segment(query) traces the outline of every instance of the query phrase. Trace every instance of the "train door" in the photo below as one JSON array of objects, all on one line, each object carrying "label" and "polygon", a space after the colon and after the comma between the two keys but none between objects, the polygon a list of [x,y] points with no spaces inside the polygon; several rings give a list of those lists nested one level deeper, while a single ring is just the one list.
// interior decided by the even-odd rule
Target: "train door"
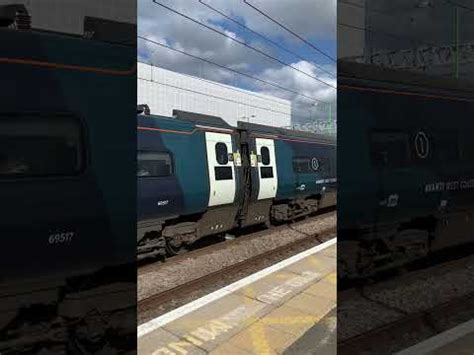
[{"label": "train door", "polygon": [[236,192],[236,182],[234,165],[231,158],[233,150],[232,147],[232,135],[227,133],[205,132],[207,155],[210,190],[209,201],[208,207],[230,204],[234,203]]},{"label": "train door", "polygon": [[277,186],[278,178],[277,180],[276,158],[274,142],[272,139],[256,138],[255,142],[258,158],[258,162],[257,164],[258,168],[259,190],[257,199],[260,200],[274,198],[277,192]]}]

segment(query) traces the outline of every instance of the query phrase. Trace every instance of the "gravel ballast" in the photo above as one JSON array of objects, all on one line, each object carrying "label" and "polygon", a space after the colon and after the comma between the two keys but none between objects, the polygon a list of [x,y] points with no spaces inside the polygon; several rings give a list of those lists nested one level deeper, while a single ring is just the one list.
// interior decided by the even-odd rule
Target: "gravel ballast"
[{"label": "gravel ballast", "polygon": [[327,214],[296,223],[289,227],[273,229],[258,233],[255,237],[249,236],[242,237],[235,240],[223,243],[217,248],[204,253],[200,250],[196,253],[192,253],[176,262],[172,260],[164,263],[157,263],[157,267],[148,267],[146,272],[138,274],[138,300],[143,299],[216,271],[220,269],[245,260],[265,252],[307,237],[307,234],[320,233],[336,226],[336,212]]}]

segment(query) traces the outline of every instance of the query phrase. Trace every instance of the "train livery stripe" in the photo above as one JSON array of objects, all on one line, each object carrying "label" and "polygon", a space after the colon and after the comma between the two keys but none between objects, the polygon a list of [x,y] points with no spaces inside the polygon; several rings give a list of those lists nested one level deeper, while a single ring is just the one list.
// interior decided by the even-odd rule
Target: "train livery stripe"
[{"label": "train livery stripe", "polygon": [[137,129],[139,130],[154,131],[166,133],[174,133],[179,134],[190,135],[194,134],[197,130],[198,129],[195,129],[191,131],[184,131],[172,130],[157,128],[148,127],[138,126]]},{"label": "train livery stripe", "polygon": [[278,136],[277,136],[255,135],[253,134],[250,136],[257,138],[267,139],[270,138],[277,140],[284,141],[295,142],[311,144],[325,145],[332,146],[336,146],[336,144],[335,143],[325,142],[315,141],[310,140],[298,139],[282,138]]},{"label": "train livery stripe", "polygon": [[[190,131],[169,130],[167,129],[157,128],[138,126],[137,129],[142,130],[154,131],[166,133],[171,133],[188,135],[192,135],[198,131],[211,132],[221,133],[222,132],[233,132],[233,130],[228,129],[226,130],[217,128],[213,129],[211,127],[207,127],[201,126]],[[294,139],[276,137],[273,139],[284,141],[304,143],[311,144],[325,145],[332,146],[337,146],[333,143],[323,142],[319,142],[306,140]],[[268,139],[268,136],[263,136],[251,135],[257,139]]]},{"label": "train livery stripe", "polygon": [[135,73],[137,69],[135,64],[131,69],[123,70],[107,69],[103,68],[89,67],[76,65],[57,63],[53,63],[41,61],[25,59],[13,58],[0,58],[0,63],[17,64],[29,65],[36,66],[52,68],[57,69],[65,69],[79,71],[88,72],[92,72],[102,74],[114,75],[123,76],[130,75]]},{"label": "train livery stripe", "polygon": [[413,96],[426,98],[433,99],[438,99],[451,101],[470,102],[474,102],[474,99],[472,99],[450,96],[446,96],[429,94],[425,94],[413,92],[405,92],[393,90],[375,88],[365,87],[361,87],[346,85],[339,85],[338,88],[341,89],[346,89],[358,91],[363,91],[376,92],[386,94],[393,94],[403,96]]},{"label": "train livery stripe", "polygon": [[278,138],[278,139],[284,141],[297,142],[304,143],[313,144],[324,145],[335,146],[337,145],[333,143],[323,142],[318,142],[305,140],[291,139],[282,138]]},{"label": "train livery stripe", "polygon": [[201,128],[196,128],[191,131],[172,130],[153,127],[149,127],[137,126],[138,131],[139,130],[158,131],[156,132],[171,133],[178,134],[191,135],[199,131],[204,132],[213,132],[217,133],[228,132],[232,134],[233,130],[226,130],[218,128],[212,129],[207,129],[203,130],[204,126],[197,126]]}]

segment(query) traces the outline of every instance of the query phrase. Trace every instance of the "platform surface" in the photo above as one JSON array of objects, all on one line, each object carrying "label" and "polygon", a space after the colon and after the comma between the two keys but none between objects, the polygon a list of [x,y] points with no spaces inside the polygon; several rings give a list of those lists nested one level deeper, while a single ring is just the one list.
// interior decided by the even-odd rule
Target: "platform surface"
[{"label": "platform surface", "polygon": [[439,334],[422,342],[400,352],[396,355],[416,355],[420,354],[443,355],[449,355],[453,354],[460,355],[470,355],[474,354],[474,320],[471,320]]},{"label": "platform surface", "polygon": [[191,303],[139,326],[138,333],[138,354],[227,354],[308,354],[315,353],[336,354],[335,330],[336,326],[336,315],[335,311],[337,294],[336,277],[336,238],[316,247],[283,261]]}]

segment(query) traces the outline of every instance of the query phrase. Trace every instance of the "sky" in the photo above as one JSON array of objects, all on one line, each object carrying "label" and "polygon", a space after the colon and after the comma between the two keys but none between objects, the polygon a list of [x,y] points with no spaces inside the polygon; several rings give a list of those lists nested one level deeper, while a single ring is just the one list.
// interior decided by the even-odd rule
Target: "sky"
[{"label": "sky", "polygon": [[[138,35],[148,39],[171,46],[186,52],[282,86],[305,96],[322,101],[318,106],[313,106],[314,102],[302,96],[275,88],[252,79],[242,76],[139,39],[138,44],[138,59],[170,70],[193,75],[257,92],[291,100],[297,117],[312,116],[317,112],[327,112],[328,106],[323,102],[336,102],[336,77],[320,70],[317,65],[330,73],[336,73],[336,63],[260,14],[241,0],[172,0],[155,0],[236,39],[273,56],[297,69],[281,64],[170,11],[158,5],[151,0],[138,0]],[[336,58],[336,0],[249,0],[248,2],[257,7],[333,58]],[[244,24],[253,30],[267,37],[281,46],[298,55],[291,54],[233,23],[201,3],[207,4]]]}]

